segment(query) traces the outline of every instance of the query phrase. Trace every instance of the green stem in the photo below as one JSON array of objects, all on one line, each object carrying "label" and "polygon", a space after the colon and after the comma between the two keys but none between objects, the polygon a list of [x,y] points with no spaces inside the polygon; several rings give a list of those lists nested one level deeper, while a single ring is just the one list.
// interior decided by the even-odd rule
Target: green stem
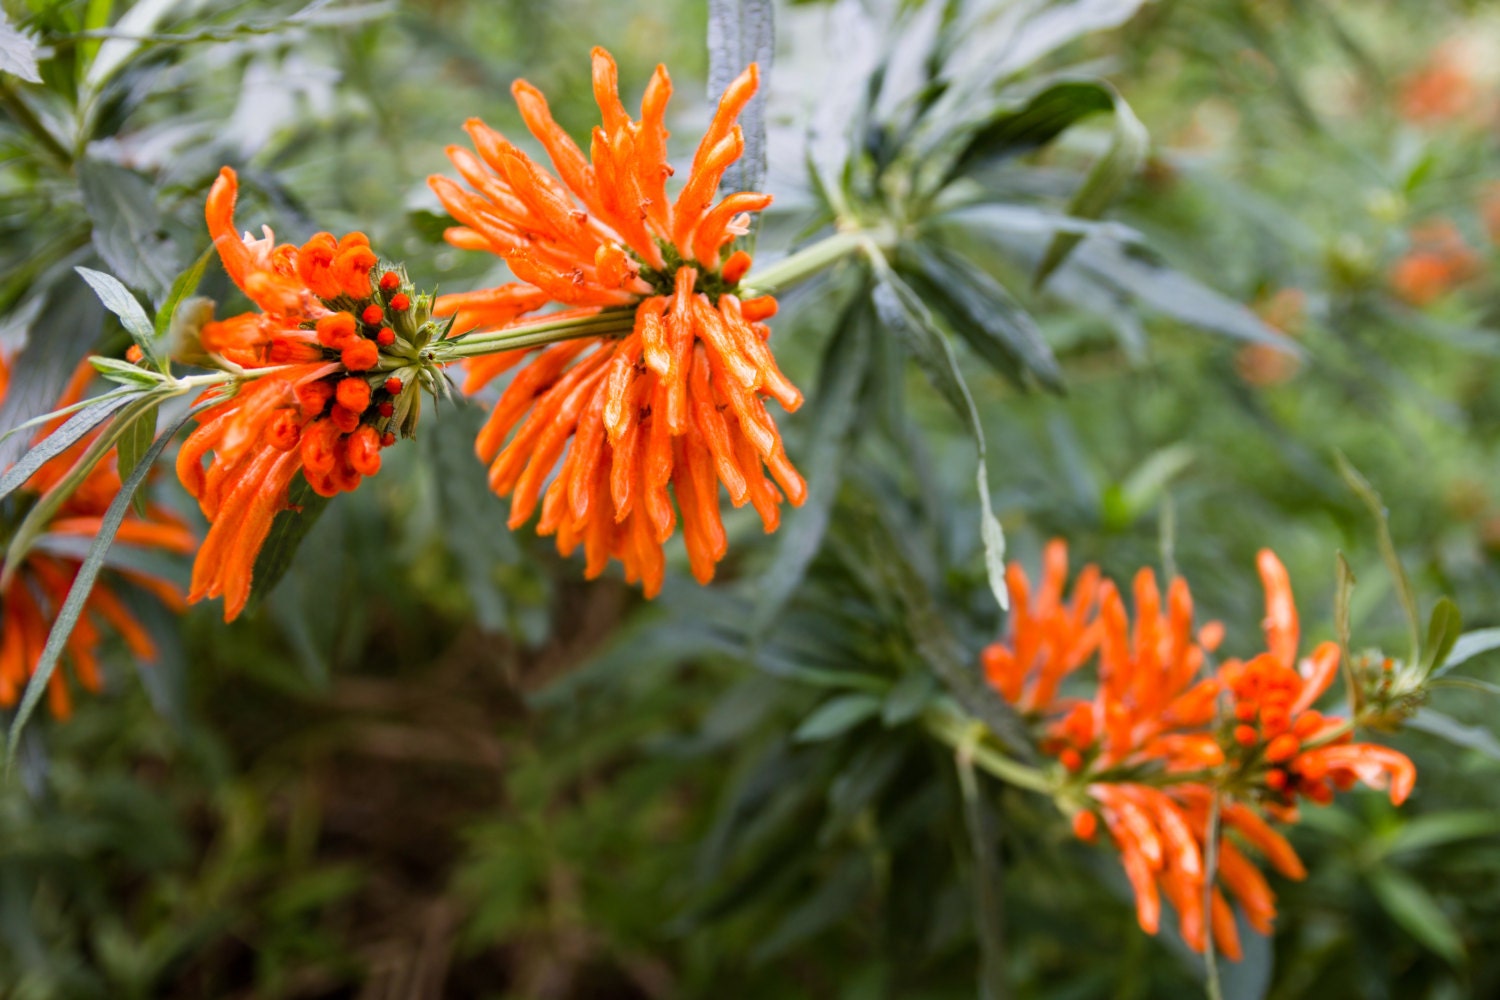
[{"label": "green stem", "polygon": [[819,272],[873,240],[882,245],[890,243],[893,238],[859,229],[839,232],[752,273],[742,281],[743,297],[778,292]]},{"label": "green stem", "polygon": [[544,317],[537,322],[520,324],[491,332],[467,335],[432,344],[432,361],[440,364],[512,350],[539,346],[582,337],[616,336],[625,334],[633,330],[635,310],[631,307],[615,307],[585,316],[549,321]]},{"label": "green stem", "polygon": [[1205,986],[1208,1000],[1224,1000],[1217,961],[1212,915],[1218,864],[1222,804],[1220,791],[1216,789],[1212,794],[1206,832],[1206,840],[1203,863],[1205,870],[1203,904],[1204,958],[1206,970]]},{"label": "green stem", "polygon": [[923,715],[923,722],[929,733],[956,750],[962,750],[968,754],[974,763],[997,778],[1014,786],[1049,795],[1055,791],[1054,784],[1044,772],[1014,760],[985,742],[989,731],[980,723],[945,709],[931,709]]}]

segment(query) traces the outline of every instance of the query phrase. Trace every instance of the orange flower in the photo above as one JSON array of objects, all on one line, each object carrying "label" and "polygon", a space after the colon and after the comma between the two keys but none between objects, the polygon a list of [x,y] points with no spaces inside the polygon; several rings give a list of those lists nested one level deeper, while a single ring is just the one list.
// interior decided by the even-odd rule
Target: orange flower
[{"label": "orange flower", "polygon": [[[238,236],[233,219],[238,187],[235,173],[226,166],[212,187],[206,205],[207,224],[227,273],[261,310],[207,324],[200,333],[203,349],[244,370],[270,369],[260,377],[208,390],[204,398],[219,402],[196,416],[199,426],[181,447],[176,464],[179,477],[212,525],[194,563],[189,601],[224,596],[226,622],[239,615],[250,595],[253,565],[277,513],[290,507],[289,488],[299,472],[322,497],[352,490],[381,467],[381,449],[394,442],[396,429],[410,435],[418,406],[417,349],[427,332],[428,300],[415,300],[404,274],[380,264],[363,234],[317,234],[300,247],[276,244],[269,227],[259,240]],[[202,458],[213,452],[206,471]]]},{"label": "orange flower", "polygon": [[[1006,571],[1013,602],[1009,640],[989,646],[981,657],[988,681],[1005,697],[1024,711],[1053,717],[1043,747],[1072,771],[1100,771],[1150,760],[1167,762],[1171,767],[1192,770],[1223,761],[1210,734],[1198,731],[1214,716],[1215,681],[1198,679],[1206,645],[1212,646],[1217,627],[1204,628],[1206,643],[1192,637],[1193,603],[1186,582],[1179,577],[1169,586],[1165,610],[1153,571],[1142,568],[1133,582],[1137,616],[1133,628],[1118,589],[1089,565],[1078,576],[1070,606],[1060,602],[1068,567],[1065,543],[1055,540],[1046,547],[1043,583],[1033,603],[1025,570],[1013,562]],[[1059,682],[1098,652],[1099,680],[1092,699],[1058,698]]]},{"label": "orange flower", "polygon": [[[60,507],[0,593],[0,706],[14,707],[39,660],[52,622],[65,600],[82,563],[76,545],[85,545],[100,531],[104,514],[122,486],[113,453],[97,464]],[[158,650],[147,632],[103,579],[96,582],[64,650],[78,684],[95,693],[103,686],[97,651],[109,628],[119,634],[136,658],[152,661]],[[195,538],[174,514],[155,505],[148,505],[144,517],[129,512],[118,529],[116,543],[183,554],[193,551]],[[37,497],[61,483],[98,434],[88,435],[38,469],[22,489]],[[170,608],[181,610],[183,603],[179,590],[168,581],[141,571],[120,569],[116,575],[149,591]],[[47,690],[49,709],[57,719],[67,719],[71,713],[71,699],[62,668],[52,673]],[[79,401],[94,371],[86,362],[79,367],[58,405],[60,409]],[[9,365],[0,357],[0,400],[8,383]],[[64,422],[60,419],[44,429],[38,440]],[[9,536],[8,526],[0,519],[0,537]]]},{"label": "orange flower", "polygon": [[[1250,385],[1268,387],[1281,384],[1291,379],[1302,366],[1296,355],[1269,344],[1256,343],[1243,346],[1235,356],[1235,368],[1241,379]],[[1306,319],[1306,296],[1299,288],[1282,288],[1256,306],[1256,312],[1266,324],[1291,337],[1299,336]]]},{"label": "orange flower", "polygon": [[[1093,840],[1101,822],[1117,848],[1134,893],[1139,924],[1149,933],[1157,933],[1163,894],[1177,911],[1184,941],[1201,952],[1211,934],[1225,955],[1237,960],[1241,950],[1228,897],[1237,899],[1257,932],[1268,933],[1275,915],[1275,894],[1244,850],[1252,848],[1285,877],[1299,880],[1307,873],[1291,847],[1252,806],[1220,792],[1222,827],[1217,874],[1208,919],[1205,850],[1216,775],[1249,780],[1252,801],[1278,819],[1295,820],[1294,795],[1304,795],[1322,803],[1357,780],[1389,789],[1394,803],[1405,799],[1416,777],[1409,759],[1388,748],[1351,742],[1340,720],[1325,718],[1311,707],[1338,671],[1338,646],[1327,642],[1298,666],[1299,623],[1286,572],[1270,551],[1261,552],[1258,564],[1267,594],[1266,652],[1246,662],[1228,660],[1213,679],[1200,678],[1206,655],[1222,641],[1223,626],[1211,621],[1194,636],[1192,600],[1186,582],[1174,578],[1164,601],[1151,571],[1143,568],[1135,577],[1133,623],[1115,586],[1090,565],[1081,572],[1066,603],[1067,551],[1057,540],[1045,548],[1043,582],[1034,596],[1024,570],[1012,563],[1006,574],[1013,601],[1008,638],[985,649],[981,660],[990,685],[1041,727],[1040,747],[1072,775],[1060,794],[1080,839]],[[1098,678],[1091,698],[1061,696],[1063,681],[1097,655]],[[1232,716],[1218,723],[1219,693],[1232,694]]]},{"label": "orange flower", "polygon": [[[754,64],[726,89],[676,200],[668,200],[665,113],[672,86],[664,67],[658,67],[645,92],[640,120],[633,120],[620,102],[614,61],[601,49],[593,50],[593,83],[603,125],[594,129],[588,158],[552,119],[543,95],[523,80],[512,86],[522,117],[551,159],[556,177],[476,118],[465,123],[478,155],[454,146],[447,153],[472,191],[442,176],[428,182],[461,226],[446,233],[452,245],[498,253],[525,284],[441,298],[437,311],[456,317],[455,330],[502,325],[549,300],[587,312],[607,306],[635,306],[634,332],[621,339],[596,338],[555,344],[534,355],[523,349],[472,363],[465,391],[474,392],[504,371],[526,361],[500,398],[475,446],[497,494],[513,496],[509,527],[520,527],[540,508],[539,534],[554,534],[564,555],[583,545],[590,579],[600,574],[613,556],[624,564],[628,581],[641,581],[647,597],[659,592],[664,572],[663,548],[680,515],[692,572],[708,582],[728,547],[717,501],[721,482],[735,505],[753,504],[768,532],[776,529],[783,497],[798,506],[807,494],[761,397],[771,396],[790,412],[802,404],[801,394],[783,377],[765,341],[776,301],[766,295],[742,301],[737,292],[751,260],[743,250],[725,254],[753,213],[770,205],[770,195],[739,191],[712,203],[721,178],[745,146],[736,118],[758,88]],[[542,494],[547,476],[561,460],[559,472]]]},{"label": "orange flower", "polygon": [[1426,125],[1441,124],[1469,114],[1481,105],[1483,94],[1473,70],[1473,55],[1460,39],[1443,44],[1435,49],[1426,65],[1401,82],[1398,104],[1400,115],[1410,122]]},{"label": "orange flower", "polygon": [[1415,767],[1404,754],[1376,744],[1354,744],[1342,721],[1324,716],[1312,707],[1338,673],[1340,651],[1336,642],[1321,643],[1308,658],[1298,663],[1299,622],[1286,569],[1272,551],[1261,550],[1257,563],[1266,594],[1267,613],[1264,625],[1268,651],[1246,662],[1227,660],[1219,670],[1220,680],[1233,698],[1233,749],[1249,767],[1262,768],[1267,808],[1289,819],[1294,818],[1296,797],[1303,796],[1323,805],[1332,800],[1334,788],[1347,789],[1358,781],[1377,788],[1388,787],[1392,803],[1401,804],[1415,784]]},{"label": "orange flower", "polygon": [[1389,277],[1390,286],[1396,295],[1410,304],[1419,307],[1431,304],[1479,273],[1481,265],[1478,255],[1468,246],[1460,232],[1450,221],[1438,220],[1423,224],[1410,232],[1411,248],[1392,268]]}]

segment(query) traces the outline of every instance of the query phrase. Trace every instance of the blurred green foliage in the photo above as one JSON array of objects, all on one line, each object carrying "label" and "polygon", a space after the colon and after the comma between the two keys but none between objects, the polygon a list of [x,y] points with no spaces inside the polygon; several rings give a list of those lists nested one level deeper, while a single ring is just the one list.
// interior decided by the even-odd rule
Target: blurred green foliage
[{"label": "blurred green foliage", "polygon": [[[510,533],[470,451],[477,411],[443,408],[379,478],[332,506],[261,610],[227,629],[204,607],[177,623],[157,613],[162,660],[136,669],[119,657],[107,691],[66,726],[34,725],[0,805],[0,992],[13,997],[973,997],[972,871],[952,757],[916,727],[936,643],[968,666],[1001,626],[985,581],[969,434],[850,294],[866,278],[849,267],[785,304],[777,352],[821,419],[783,421],[793,458],[832,456],[843,477],[809,466],[824,528],[788,525],[763,543],[740,517],[724,584],[700,591],[680,571],[650,607],[614,579],[588,584],[542,540]],[[1254,551],[1273,546],[1290,568],[1308,632],[1332,635],[1335,550],[1355,568],[1354,645],[1399,650],[1404,629],[1368,513],[1337,475],[1337,448],[1379,488],[1425,611],[1448,593],[1473,627],[1500,625],[1499,303],[1494,216],[1500,20],[1481,3],[1156,0],[1115,29],[1071,43],[1063,55],[1110,79],[1152,135],[1151,157],[1120,207],[1039,291],[1030,281],[1045,244],[1006,234],[992,206],[1055,199],[1109,142],[1104,118],[1035,156],[975,167],[971,199],[895,251],[892,272],[910,281],[934,248],[975,263],[1034,316],[1044,353],[1029,360],[970,336],[949,311],[989,452],[989,486],[1015,555],[1030,565],[1052,535],[1120,580],[1169,551],[1207,614],[1227,621],[1230,651],[1250,648],[1259,623]],[[661,60],[675,72],[684,136],[706,118],[705,4],[584,0],[316,5],[26,0],[5,6],[11,22],[48,40],[38,87],[0,76],[0,343],[27,342],[5,414],[48,400],[85,347],[127,342],[73,274],[77,264],[111,270],[155,302],[202,249],[201,195],[220,164],[235,164],[256,204],[241,212],[299,240],[319,228],[359,228],[427,284],[458,291],[500,274],[490,261],[443,246],[439,210],[422,183],[471,114],[520,135],[508,83],[525,74],[575,135],[593,123],[586,51],[608,45],[629,91]],[[1394,739],[1419,765],[1418,794],[1400,811],[1364,792],[1308,813],[1292,835],[1312,877],[1281,884],[1277,934],[1224,973],[1230,997],[1482,998],[1500,991],[1500,759],[1494,698],[1451,686],[1433,694],[1468,746],[1413,731]],[[1007,977],[1016,997],[1194,996],[1203,972],[1177,941],[1140,934],[1114,856],[1075,842],[1046,801],[994,786],[1004,866]],[[807,228],[819,205],[794,141],[826,87],[829,4],[781,7],[769,184],[785,208],[760,237],[769,255]],[[1416,305],[1394,277],[1434,219],[1451,222],[1466,254],[1439,295]],[[908,106],[866,131],[859,212],[912,201],[886,149]],[[1246,303],[1299,342],[1299,360],[1221,337],[1225,302]],[[871,374],[841,415],[817,408],[837,383],[818,359],[863,337]],[[1410,95],[1432,67],[1456,71],[1463,97],[1456,111],[1413,121]],[[1465,676],[1500,682],[1493,656],[1464,665]],[[1055,370],[1063,395],[1024,392]],[[888,432],[827,437],[827,424]],[[893,24],[897,5],[873,4],[876,23]],[[130,39],[79,35],[111,24]]]}]

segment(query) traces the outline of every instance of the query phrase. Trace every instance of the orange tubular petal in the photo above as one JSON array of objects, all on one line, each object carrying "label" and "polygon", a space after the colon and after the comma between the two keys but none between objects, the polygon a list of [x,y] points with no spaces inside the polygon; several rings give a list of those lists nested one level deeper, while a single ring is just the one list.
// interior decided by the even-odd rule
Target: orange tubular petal
[{"label": "orange tubular petal", "polygon": [[1148,934],[1154,935],[1158,932],[1160,924],[1160,898],[1152,867],[1137,847],[1129,841],[1118,841],[1122,865],[1133,890],[1139,926]]},{"label": "orange tubular petal", "polygon": [[1289,577],[1284,566],[1270,549],[1262,549],[1257,556],[1257,564],[1266,596],[1266,617],[1263,625],[1269,650],[1281,664],[1289,668],[1295,668],[1298,642],[1300,636],[1298,616],[1292,594]]},{"label": "orange tubular petal", "polygon": [[1390,801],[1395,805],[1401,805],[1413,790],[1416,777],[1414,763],[1403,754],[1390,748],[1374,744],[1345,744],[1322,747],[1303,756],[1316,759],[1331,772],[1346,771],[1368,786],[1378,789],[1389,786]]},{"label": "orange tubular petal", "polygon": [[1306,878],[1306,870],[1290,844],[1251,809],[1239,803],[1227,803],[1223,806],[1222,813],[1225,825],[1237,831],[1253,846],[1262,853],[1270,864],[1283,875],[1294,880],[1300,880]]},{"label": "orange tubular petal", "polygon": [[667,140],[669,134],[664,126],[666,108],[672,92],[671,82],[665,66],[658,65],[645,91],[642,102],[640,134],[636,164],[639,185],[644,197],[643,204],[653,227],[656,239],[667,239],[671,231],[671,206],[666,193],[666,181],[673,171],[667,160]]},{"label": "orange tubular petal", "polygon": [[652,414],[645,426],[646,445],[641,464],[644,509],[653,529],[655,541],[663,544],[671,535],[675,527],[675,517],[667,486],[672,477],[673,463],[672,435],[664,415],[666,390],[659,378],[652,393],[651,402]]},{"label": "orange tubular petal", "polygon": [[1303,665],[1305,672],[1302,676],[1302,684],[1301,691],[1291,707],[1291,714],[1295,716],[1309,709],[1328,688],[1339,671],[1340,649],[1337,643],[1332,641],[1320,644],[1315,650],[1312,655]]},{"label": "orange tubular petal", "polygon": [[1221,892],[1215,889],[1212,896],[1211,928],[1214,940],[1219,951],[1232,962],[1239,962],[1243,956],[1235,919],[1229,904]]},{"label": "orange tubular petal", "polygon": [[710,150],[701,166],[695,165],[695,169],[675,202],[673,212],[673,243],[684,258],[692,257],[692,238],[710,203],[728,166],[741,157],[744,151],[743,132],[736,125],[733,131]]},{"label": "orange tubular petal", "polygon": [[759,83],[759,65],[753,62],[725,89],[709,126],[701,140],[692,165],[692,173],[697,174],[703,169],[713,148],[733,130],[735,122],[758,89]]},{"label": "orange tubular petal", "polygon": [[1272,934],[1272,924],[1276,914],[1274,894],[1262,874],[1233,844],[1224,839],[1220,844],[1219,861],[1219,877],[1239,901],[1246,915],[1247,922],[1260,935]]},{"label": "orange tubular petal", "polygon": [[777,400],[787,412],[795,412],[803,404],[803,395],[782,374],[768,346],[755,332],[745,320],[741,310],[741,303],[731,294],[720,298],[718,313],[743,353],[756,367],[758,385],[764,392]]},{"label": "orange tubular petal", "polygon": [[525,80],[517,80],[512,85],[512,93],[526,126],[546,151],[559,176],[571,191],[596,215],[600,214],[598,208],[598,194],[593,181],[593,171],[581,150],[551,116],[548,103],[540,91]]},{"label": "orange tubular petal", "polygon": [[157,648],[145,629],[106,586],[95,586],[87,598],[86,606],[98,612],[121,636],[132,653],[140,660],[153,661],[157,655]]},{"label": "orange tubular petal", "polygon": [[693,256],[707,268],[717,268],[722,247],[733,240],[734,235],[726,230],[734,217],[742,213],[759,212],[769,207],[773,200],[772,195],[755,192],[736,192],[728,195],[704,215],[693,237]]},{"label": "orange tubular petal", "polygon": [[760,516],[766,533],[773,533],[779,526],[781,497],[773,484],[762,475],[760,458],[748,437],[742,434],[732,435],[735,445],[735,453],[738,467],[744,475],[750,501]]},{"label": "orange tubular petal", "polygon": [[489,461],[500,451],[501,445],[516,423],[535,403],[538,397],[557,381],[566,367],[586,349],[597,344],[597,340],[581,338],[552,345],[544,350],[514,378],[503,394],[476,440],[475,452],[482,461]]},{"label": "orange tubular petal", "polygon": [[623,129],[630,124],[629,116],[620,100],[616,65],[611,55],[605,49],[596,46],[591,52],[593,92],[600,110],[604,127],[610,134]]},{"label": "orange tubular petal", "polygon": [[709,365],[703,351],[700,347],[694,354],[690,373],[689,398],[694,426],[702,437],[713,457],[718,476],[725,486],[735,507],[743,506],[749,495],[745,474],[739,465],[734,439],[724,414],[719,411],[709,379]]}]

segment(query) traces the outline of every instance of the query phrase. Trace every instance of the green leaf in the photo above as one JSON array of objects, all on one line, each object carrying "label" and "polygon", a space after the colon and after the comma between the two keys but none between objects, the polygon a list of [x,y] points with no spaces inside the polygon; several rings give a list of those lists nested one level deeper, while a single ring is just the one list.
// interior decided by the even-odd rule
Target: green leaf
[{"label": "green leaf", "polygon": [[1096,114],[1113,110],[1115,93],[1099,80],[1079,79],[1053,83],[1024,99],[1024,103],[1006,102],[994,110],[989,118],[978,123],[952,166],[949,176],[967,171],[976,165],[1001,158],[1022,155],[1046,145],[1079,121]]},{"label": "green leaf", "polygon": [[1033,318],[1008,291],[984,271],[951,249],[916,241],[900,250],[902,259],[909,258],[917,271],[915,277],[924,302],[936,309],[971,347],[1003,374],[1012,375],[1017,367],[1035,377],[1044,387],[1061,393],[1065,379],[1054,353]]},{"label": "green leaf", "polygon": [[820,932],[849,919],[868,890],[872,880],[869,862],[862,853],[847,856],[810,897],[790,911],[782,922],[752,950],[750,958],[753,963],[764,962],[807,940]]},{"label": "green leaf", "polygon": [[1442,660],[1432,676],[1439,677],[1475,657],[1500,648],[1500,628],[1490,628],[1473,631],[1459,636],[1446,658]]},{"label": "green leaf", "polygon": [[872,694],[864,693],[852,693],[838,696],[826,702],[804,719],[795,732],[794,739],[800,742],[815,742],[834,738],[875,716],[881,709],[882,699]]},{"label": "green leaf", "polygon": [[177,271],[176,249],[166,235],[162,216],[157,206],[151,185],[143,175],[114,164],[85,157],[77,166],[85,207],[94,224],[93,239],[96,250],[114,273],[129,286],[145,289],[155,296],[170,286]]},{"label": "green leaf", "polygon": [[1334,617],[1335,637],[1339,646],[1341,670],[1351,705],[1351,717],[1357,717],[1363,700],[1362,693],[1354,677],[1351,653],[1351,607],[1353,590],[1357,582],[1354,574],[1342,552],[1336,553],[1336,587],[1334,599]]},{"label": "green leaf", "polygon": [[112,394],[99,398],[77,412],[59,427],[27,452],[17,463],[0,476],[0,500],[21,486],[43,465],[72,446],[112,414],[129,403],[142,398],[140,393]]},{"label": "green leaf", "polygon": [[1407,622],[1410,651],[1409,662],[1417,663],[1420,652],[1420,616],[1414,592],[1399,559],[1389,527],[1388,512],[1379,494],[1340,451],[1334,454],[1341,476],[1368,509],[1377,525],[1377,539],[1382,558],[1395,586]]},{"label": "green leaf", "polygon": [[209,262],[217,254],[214,245],[210,244],[191,266],[180,274],[173,283],[157,310],[154,325],[154,333],[157,339],[165,337],[170,330],[178,308],[184,300],[194,295],[197,290]]},{"label": "green leaf", "polygon": [[1427,890],[1406,874],[1387,867],[1374,869],[1370,876],[1370,887],[1386,912],[1418,942],[1455,965],[1463,964],[1465,956],[1462,938],[1447,915]]},{"label": "green leaf", "polygon": [[300,472],[289,486],[289,508],[281,511],[277,514],[252,570],[252,588],[249,603],[253,606],[265,598],[287,572],[299,546],[327,507],[330,499],[315,493]]},{"label": "green leaf", "polygon": [[[82,26],[85,31],[95,31],[107,28],[113,8],[113,0],[88,0]],[[102,43],[101,39],[89,38],[78,41],[76,51],[76,76],[81,79],[85,77],[89,66],[97,55]]]},{"label": "green leaf", "polygon": [[1500,761],[1500,741],[1492,731],[1481,726],[1465,724],[1445,714],[1423,707],[1405,721],[1405,726],[1441,738],[1456,746],[1475,751]]},{"label": "green leaf", "polygon": [[1194,461],[1195,455],[1191,446],[1185,443],[1179,443],[1158,450],[1147,457],[1120,485],[1120,495],[1127,511],[1131,522],[1149,510],[1163,494],[1170,483]]},{"label": "green leaf", "polygon": [[1421,665],[1423,676],[1429,676],[1447,658],[1459,638],[1462,628],[1462,616],[1456,604],[1445,595],[1436,602],[1430,618],[1426,642],[1423,649]]},{"label": "green leaf", "polygon": [[[1111,205],[1140,168],[1149,146],[1149,137],[1144,127],[1121,96],[1111,88],[1114,112],[1114,128],[1108,150],[1092,167],[1069,204],[1068,214],[1085,219],[1099,218]],[[1078,234],[1061,232],[1055,235],[1034,275],[1033,287],[1040,287],[1082,239]]]},{"label": "green leaf", "polygon": [[819,385],[811,400],[811,434],[800,463],[809,471],[807,501],[782,529],[773,561],[755,582],[757,598],[751,635],[764,636],[804,577],[824,538],[842,479],[844,463],[852,446],[860,396],[869,366],[870,340],[866,310],[857,297],[845,311],[838,330],[830,341],[819,367]]},{"label": "green leaf", "polygon": [[129,290],[113,276],[83,267],[75,267],[76,271],[94,291],[106,308],[116,315],[137,346],[141,349],[147,361],[155,367],[160,367],[155,340],[155,330],[144,309]]},{"label": "green leaf", "polygon": [[724,173],[723,184],[728,191],[757,191],[765,177],[767,152],[764,95],[770,90],[768,77],[775,49],[774,6],[772,0],[708,0],[709,100],[715,104],[729,84],[751,63],[757,63],[761,74],[760,90],[740,115],[739,123],[744,135],[744,154]]},{"label": "green leaf", "polygon": [[146,478],[152,465],[176,433],[204,406],[199,405],[183,415],[169,431],[158,438],[127,478],[104,514],[100,527],[57,615],[27,685],[9,731],[6,756],[6,769],[9,774],[26,724],[43,695],[67,643],[79,619],[116,534],[131,504],[134,495]]},{"label": "green leaf", "polygon": [[160,385],[162,381],[156,375],[124,360],[91,355],[88,359],[90,365],[103,377],[118,384],[124,385],[150,387]]},{"label": "green leaf", "polygon": [[884,701],[881,714],[883,723],[889,727],[902,725],[920,716],[939,691],[931,673],[925,670],[914,670],[905,674],[891,688]]},{"label": "green leaf", "polygon": [[1447,677],[1429,681],[1429,687],[1434,689],[1445,687],[1464,689],[1495,697],[1500,697],[1500,685],[1468,677]]},{"label": "green leaf", "polygon": [[[149,450],[155,438],[160,404],[155,404],[146,409],[132,422],[121,436],[117,445],[117,462],[118,474],[123,478],[127,477]],[[146,497],[144,492],[138,492],[135,502],[137,512],[144,517],[146,510]]]},{"label": "green leaf", "polygon": [[1402,825],[1386,843],[1384,852],[1387,856],[1442,847],[1467,839],[1487,839],[1500,836],[1500,814],[1494,811],[1472,810],[1457,812],[1447,812],[1415,817]]},{"label": "green leaf", "polygon": [[154,410],[158,403],[149,393],[130,397],[130,402],[88,446],[62,479],[57,482],[34,504],[11,536],[1,566],[0,579],[9,579],[12,567],[20,566],[32,543],[43,534],[62,505],[80,486],[89,474],[147,410]]},{"label": "green leaf", "polygon": [[22,32],[13,25],[4,11],[0,9],[0,72],[10,73],[29,83],[42,83],[38,66],[38,46],[30,35]]},{"label": "green leaf", "polygon": [[980,947],[979,997],[983,1000],[1003,1000],[1008,996],[1004,909],[1004,870],[1000,852],[1000,838],[992,806],[983,793],[971,759],[960,748],[955,757],[959,779],[971,855],[974,862],[972,885],[974,916]]},{"label": "green leaf", "polygon": [[968,427],[978,452],[976,481],[980,500],[981,534],[984,544],[986,568],[991,589],[1002,609],[1009,608],[1004,575],[1004,536],[991,504],[988,481],[985,436],[978,412],[948,340],[936,327],[931,315],[922,301],[877,252],[871,252],[877,280],[871,297],[883,325],[901,339],[933,385]]}]

